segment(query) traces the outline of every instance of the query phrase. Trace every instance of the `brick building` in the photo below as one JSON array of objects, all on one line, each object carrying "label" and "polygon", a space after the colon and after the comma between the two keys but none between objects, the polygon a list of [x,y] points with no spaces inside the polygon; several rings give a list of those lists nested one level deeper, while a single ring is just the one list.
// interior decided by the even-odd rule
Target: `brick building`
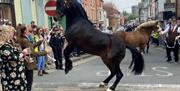
[{"label": "brick building", "polygon": [[82,4],[87,14],[89,19],[95,24],[99,24],[100,16],[101,13],[100,12],[102,9],[103,0],[82,0]]},{"label": "brick building", "polygon": [[109,21],[109,26],[112,27],[116,27],[120,22],[120,12],[116,9],[115,8],[113,4],[111,3],[107,3],[103,5],[103,7],[106,11],[107,13],[107,17]]}]

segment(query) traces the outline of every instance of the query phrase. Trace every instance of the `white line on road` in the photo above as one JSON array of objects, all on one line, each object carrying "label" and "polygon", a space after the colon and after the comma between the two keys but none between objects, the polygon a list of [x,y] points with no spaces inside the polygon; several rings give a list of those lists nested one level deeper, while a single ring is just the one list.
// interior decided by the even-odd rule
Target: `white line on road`
[{"label": "white line on road", "polygon": [[[179,88],[180,90],[180,85],[178,84],[120,84],[117,86],[126,87],[139,87],[152,88]],[[81,83],[77,86],[82,87],[98,87],[99,85],[99,83]],[[111,82],[110,84],[112,84]]]},{"label": "white line on road", "polygon": [[[119,84],[118,85],[118,86],[123,87],[137,87],[152,88],[176,88],[180,89],[180,84],[137,84],[139,83],[135,84],[125,84],[121,83]],[[62,85],[66,85],[64,83],[58,82],[39,82],[41,83],[37,82],[39,83],[36,82],[32,84],[34,85],[32,86],[43,85],[57,85],[61,86]],[[93,83],[83,82],[76,85],[79,87],[95,87],[93,88],[99,87],[99,84],[101,83]],[[109,83],[109,85],[112,85],[112,83]]]},{"label": "white line on road", "polygon": [[[161,74],[156,74],[158,76],[170,77],[170,76],[173,76],[173,73],[164,70],[167,70],[167,67],[153,67],[152,69],[155,71],[160,72]],[[162,74],[162,73],[164,73]],[[163,70],[162,70],[163,69]]]}]

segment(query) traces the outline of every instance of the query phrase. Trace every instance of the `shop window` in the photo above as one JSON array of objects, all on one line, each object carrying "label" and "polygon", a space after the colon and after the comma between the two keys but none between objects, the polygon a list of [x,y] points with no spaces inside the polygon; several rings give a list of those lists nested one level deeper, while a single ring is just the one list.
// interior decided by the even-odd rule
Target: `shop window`
[{"label": "shop window", "polygon": [[6,20],[11,21],[12,21],[12,14],[10,5],[6,4],[1,4],[0,7],[0,20],[3,21],[8,21]]},{"label": "shop window", "polygon": [[0,3],[5,3],[10,4],[14,1],[12,0],[0,0]]}]

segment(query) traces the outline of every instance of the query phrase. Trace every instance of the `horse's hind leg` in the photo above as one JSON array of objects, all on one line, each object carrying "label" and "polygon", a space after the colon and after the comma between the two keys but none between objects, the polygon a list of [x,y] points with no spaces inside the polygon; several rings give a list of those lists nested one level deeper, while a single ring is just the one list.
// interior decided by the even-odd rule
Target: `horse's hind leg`
[{"label": "horse's hind leg", "polygon": [[65,64],[65,74],[66,74],[71,70],[73,66],[72,67],[72,62],[69,56],[70,56],[70,54],[73,50],[74,47],[72,45],[68,44],[64,50]]},{"label": "horse's hind leg", "polygon": [[116,80],[115,81],[111,87],[106,90],[109,91],[115,90],[115,89],[122,78],[123,76],[123,74],[119,66],[119,64],[114,64],[113,71],[114,73],[115,71],[116,76]]},{"label": "horse's hind leg", "polygon": [[105,63],[106,65],[109,69],[111,73],[104,81],[100,83],[99,87],[103,87],[107,86],[109,82],[115,75],[115,71],[112,71],[112,66],[108,64]]}]

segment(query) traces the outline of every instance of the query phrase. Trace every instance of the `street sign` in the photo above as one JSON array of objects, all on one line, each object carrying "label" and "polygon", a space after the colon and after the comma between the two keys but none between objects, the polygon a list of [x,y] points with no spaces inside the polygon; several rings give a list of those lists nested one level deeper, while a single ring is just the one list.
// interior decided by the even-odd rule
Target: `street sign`
[{"label": "street sign", "polygon": [[56,14],[56,1],[55,0],[52,0],[48,1],[45,5],[45,11],[48,16],[55,16]]}]

